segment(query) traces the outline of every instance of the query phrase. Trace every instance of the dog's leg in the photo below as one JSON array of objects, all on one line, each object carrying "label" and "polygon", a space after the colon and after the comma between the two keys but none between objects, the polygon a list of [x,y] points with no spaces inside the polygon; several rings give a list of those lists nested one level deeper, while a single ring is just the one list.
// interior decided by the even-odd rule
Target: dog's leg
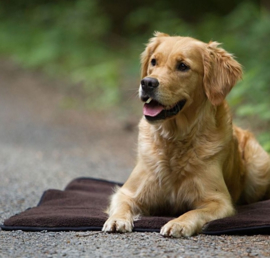
[{"label": "dog's leg", "polygon": [[133,227],[133,222],[134,218],[133,211],[133,207],[134,205],[132,200],[129,196],[125,194],[125,190],[121,188],[119,188],[117,192],[112,196],[110,206],[108,210],[109,218],[105,223],[103,227],[102,231],[109,232],[131,232]]},{"label": "dog's leg", "polygon": [[[185,213],[179,217],[170,221],[162,227],[161,232],[162,236],[183,237],[187,237],[191,236],[200,232],[205,224],[213,220],[222,218],[227,217],[233,215],[235,211],[233,207],[232,200],[224,180],[222,176],[222,170],[220,167],[218,159],[217,158],[216,163],[213,159],[207,166],[206,171],[200,171],[205,175],[197,181],[193,180],[193,187],[196,188],[197,196],[196,200],[192,204],[193,209]],[[190,194],[194,195],[194,191],[191,191]]]},{"label": "dog's leg", "polygon": [[221,198],[214,200],[209,201],[205,203],[201,203],[197,209],[189,211],[177,218],[170,221],[163,226],[160,233],[164,236],[175,237],[187,237],[191,236],[200,232],[205,224],[210,221],[221,218],[230,216],[234,214],[234,209],[231,203],[229,196],[221,196]]},{"label": "dog's leg", "polygon": [[140,165],[141,164],[137,164],[126,183],[122,187],[117,189],[116,193],[112,195],[110,205],[107,211],[109,218],[105,223],[102,230],[106,232],[131,232],[133,228],[133,221],[139,216],[140,212],[136,199],[136,193],[140,192],[140,187],[142,180],[141,181],[142,173],[142,169]]},{"label": "dog's leg", "polygon": [[244,158],[247,172],[246,175],[246,179],[244,191],[244,200],[248,203],[259,201],[263,199],[270,199],[270,157],[268,153],[263,149],[254,137],[250,135],[246,143],[244,151]]}]

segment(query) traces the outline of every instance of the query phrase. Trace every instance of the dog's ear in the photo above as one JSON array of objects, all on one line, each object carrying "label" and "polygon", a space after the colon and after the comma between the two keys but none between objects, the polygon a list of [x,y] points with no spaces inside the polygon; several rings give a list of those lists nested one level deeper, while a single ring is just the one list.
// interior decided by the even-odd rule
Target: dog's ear
[{"label": "dog's ear", "polygon": [[154,51],[159,44],[160,42],[160,38],[163,37],[167,37],[170,35],[163,33],[159,32],[155,32],[154,35],[154,37],[150,39],[148,43],[146,44],[146,48],[142,54],[141,55],[141,78],[143,78],[147,76],[147,72],[148,68],[149,60]]},{"label": "dog's ear", "polygon": [[210,42],[206,47],[205,52],[203,57],[204,61],[204,86],[205,92],[208,98],[213,105],[217,106],[221,104],[225,98],[232,88],[236,83],[242,76],[242,72],[241,65],[235,60],[231,54],[227,52],[223,49],[218,47],[219,43],[217,42]]}]

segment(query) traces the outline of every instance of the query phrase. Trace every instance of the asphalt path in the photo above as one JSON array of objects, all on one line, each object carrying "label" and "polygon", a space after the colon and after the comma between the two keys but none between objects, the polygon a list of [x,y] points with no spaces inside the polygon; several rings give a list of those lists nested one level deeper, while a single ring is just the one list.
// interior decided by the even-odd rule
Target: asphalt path
[{"label": "asphalt path", "polygon": [[[49,188],[62,189],[73,179],[77,177],[93,177],[122,182],[126,180],[134,165],[137,133],[135,128],[128,126],[118,113],[113,111],[93,112],[63,108],[61,104],[65,101],[66,96],[62,82],[56,81],[46,78],[39,73],[27,71],[6,60],[0,60],[0,223],[11,216],[37,204],[43,192]],[[199,235],[194,237],[177,239],[165,238],[156,233],[107,234],[100,232],[42,232],[0,231],[0,257],[270,257],[270,237],[261,235],[251,236],[213,236]]]}]

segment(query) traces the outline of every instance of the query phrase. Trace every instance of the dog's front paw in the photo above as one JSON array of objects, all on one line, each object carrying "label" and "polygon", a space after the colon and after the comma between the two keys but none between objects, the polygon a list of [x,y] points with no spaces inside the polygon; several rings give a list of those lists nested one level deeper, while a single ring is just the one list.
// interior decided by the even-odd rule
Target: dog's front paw
[{"label": "dog's front paw", "polygon": [[125,219],[112,218],[114,217],[110,218],[105,222],[105,223],[102,229],[102,231],[107,232],[122,232],[120,233],[132,232],[133,226],[133,222]]},{"label": "dog's front paw", "polygon": [[171,220],[173,221],[170,221],[162,227],[160,232],[161,234],[162,235],[168,237],[177,237],[175,238],[184,237],[188,237],[193,235],[198,232],[196,232],[196,227],[193,223],[187,222],[183,222],[175,220]]}]

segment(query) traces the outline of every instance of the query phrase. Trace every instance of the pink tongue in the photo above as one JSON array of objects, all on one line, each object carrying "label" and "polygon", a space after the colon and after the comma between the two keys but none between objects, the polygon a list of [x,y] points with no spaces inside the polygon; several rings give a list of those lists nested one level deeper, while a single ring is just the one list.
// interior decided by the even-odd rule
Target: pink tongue
[{"label": "pink tongue", "polygon": [[143,109],[143,114],[147,116],[155,117],[156,116],[164,109],[163,106],[152,100],[149,104],[145,103]]}]

